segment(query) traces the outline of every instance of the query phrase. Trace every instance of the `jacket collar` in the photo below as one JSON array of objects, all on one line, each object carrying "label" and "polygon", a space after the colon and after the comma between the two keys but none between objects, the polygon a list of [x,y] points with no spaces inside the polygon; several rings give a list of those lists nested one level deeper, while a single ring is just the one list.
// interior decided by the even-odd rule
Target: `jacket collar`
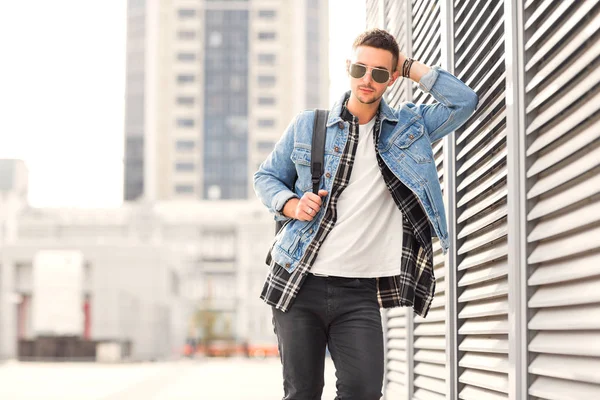
[{"label": "jacket collar", "polygon": [[[342,113],[345,109],[345,105],[346,101],[349,97],[351,92],[347,90],[334,104],[329,115],[327,123],[327,128],[343,120]],[[388,105],[384,98],[382,98],[379,106],[379,110],[381,117],[381,121],[387,120],[391,122],[398,122],[398,119],[395,115],[394,111]]]}]

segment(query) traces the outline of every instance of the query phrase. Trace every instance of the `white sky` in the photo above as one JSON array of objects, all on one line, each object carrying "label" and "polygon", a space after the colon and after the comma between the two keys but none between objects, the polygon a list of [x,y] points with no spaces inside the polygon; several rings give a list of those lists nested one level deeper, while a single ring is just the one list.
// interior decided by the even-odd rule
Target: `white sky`
[{"label": "white sky", "polygon": [[[81,0],[33,0],[29,1],[0,1],[0,48],[2,60],[0,64],[0,158],[17,158],[25,161],[29,170],[29,198],[32,205],[39,207],[116,207],[122,203],[123,169],[126,6],[126,0],[105,0],[101,1]],[[364,0],[330,0],[330,104],[348,87],[344,64],[354,37],[363,30],[365,25]]]}]

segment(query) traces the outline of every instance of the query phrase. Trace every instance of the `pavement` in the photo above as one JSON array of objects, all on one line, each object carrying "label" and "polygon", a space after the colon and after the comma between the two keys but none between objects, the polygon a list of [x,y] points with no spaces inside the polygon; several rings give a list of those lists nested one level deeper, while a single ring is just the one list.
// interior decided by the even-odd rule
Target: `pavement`
[{"label": "pavement", "polygon": [[[280,400],[283,396],[281,370],[281,365],[278,359],[255,360],[242,358],[224,359],[208,359],[167,362],[118,364],[82,363],[25,363],[11,361],[0,365],[0,400],[11,400],[145,400]],[[333,363],[327,358],[323,399],[333,399],[335,395],[335,379]]]}]

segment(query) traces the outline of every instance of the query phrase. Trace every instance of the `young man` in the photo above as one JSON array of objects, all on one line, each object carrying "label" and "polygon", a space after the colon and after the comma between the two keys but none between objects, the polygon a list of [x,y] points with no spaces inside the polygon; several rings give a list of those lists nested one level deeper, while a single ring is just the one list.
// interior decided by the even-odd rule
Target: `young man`
[{"label": "young man", "polygon": [[[479,98],[470,88],[448,72],[436,66],[431,68],[400,53],[395,38],[383,30],[371,30],[360,35],[353,44],[353,56],[346,64],[351,89],[335,103],[328,117],[325,148],[324,171],[318,195],[311,192],[311,146],[314,111],[304,111],[293,120],[269,156],[254,175],[254,187],[257,195],[278,220],[285,220],[286,224],[277,236],[267,258],[270,269],[261,297],[272,306],[274,326],[283,367],[285,400],[320,399],[322,394],[325,350],[328,345],[336,370],[338,399],[377,400],[381,397],[384,361],[380,307],[412,306],[417,315],[426,316],[433,298],[434,289],[432,236],[438,236],[444,253],[448,250],[448,238],[441,192],[431,144],[461,126],[475,110]],[[420,89],[433,95],[438,102],[432,105],[402,104],[399,109],[391,109],[381,96],[401,76],[419,83]]]}]

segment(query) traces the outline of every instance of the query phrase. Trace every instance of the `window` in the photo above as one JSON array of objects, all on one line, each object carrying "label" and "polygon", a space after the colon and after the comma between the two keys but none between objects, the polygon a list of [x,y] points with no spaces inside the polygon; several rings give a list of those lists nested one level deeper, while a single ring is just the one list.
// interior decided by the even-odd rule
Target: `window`
[{"label": "window", "polygon": [[264,88],[274,87],[276,82],[276,80],[275,76],[267,75],[259,75],[258,77],[258,81],[259,87]]},{"label": "window", "polygon": [[190,194],[194,192],[194,189],[192,185],[188,185],[178,184],[180,185],[176,185],[175,188],[176,193],[185,194]]},{"label": "window", "polygon": [[193,163],[189,162],[177,162],[175,166],[176,170],[176,171],[185,172],[190,172],[194,171],[195,167],[195,166]]},{"label": "window", "polygon": [[177,76],[177,81],[179,84],[183,84],[192,83],[195,81],[195,76],[193,75],[187,75],[181,74]]},{"label": "window", "polygon": [[275,120],[273,119],[259,119],[258,122],[258,126],[262,128],[273,127],[275,126]]},{"label": "window", "polygon": [[259,32],[258,36],[259,40],[269,41],[271,40],[275,40],[276,38],[276,33],[274,32],[269,31],[265,32]]},{"label": "window", "polygon": [[275,105],[276,102],[274,97],[259,97],[258,100],[258,104],[261,105]]},{"label": "window", "polygon": [[178,32],[177,37],[182,40],[194,40],[196,37],[196,32],[194,31],[185,30],[181,30],[179,31]]},{"label": "window", "polygon": [[[275,143],[272,141],[259,141],[258,140],[257,145],[258,150],[263,151],[271,151],[274,147]],[[261,164],[257,165],[260,166],[260,165]]]},{"label": "window", "polygon": [[179,9],[178,12],[178,17],[181,19],[185,19],[194,18],[196,15],[196,10],[194,9]]},{"label": "window", "polygon": [[176,149],[180,151],[189,151],[194,150],[195,146],[195,142],[190,140],[177,140],[176,143]]},{"label": "window", "polygon": [[184,96],[179,96],[176,101],[178,105],[183,105],[190,106],[194,105],[195,101],[196,100],[192,97]]},{"label": "window", "polygon": [[261,53],[259,54],[258,55],[258,61],[260,65],[275,65],[276,58],[275,54]]},{"label": "window", "polygon": [[259,18],[264,19],[274,19],[276,16],[276,11],[274,10],[259,10],[259,15],[258,13]]},{"label": "window", "polygon": [[196,59],[196,54],[192,53],[178,53],[177,56],[177,60],[186,62],[195,61]]},{"label": "window", "polygon": [[177,126],[180,127],[185,128],[194,127],[194,121],[193,119],[179,118],[177,120]]}]

